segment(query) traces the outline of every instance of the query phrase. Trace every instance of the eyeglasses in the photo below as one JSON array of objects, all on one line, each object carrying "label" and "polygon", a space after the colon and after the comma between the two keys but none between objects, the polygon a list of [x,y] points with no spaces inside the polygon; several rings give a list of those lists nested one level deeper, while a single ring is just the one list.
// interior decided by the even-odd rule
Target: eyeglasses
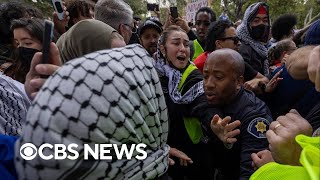
[{"label": "eyeglasses", "polygon": [[229,37],[219,38],[216,40],[233,40],[234,44],[238,44],[240,40],[237,36],[233,36],[235,37]]},{"label": "eyeglasses", "polygon": [[210,22],[208,21],[197,21],[194,23],[198,26],[200,26],[202,24],[205,26],[209,26],[210,24]]},{"label": "eyeglasses", "polygon": [[132,33],[137,33],[137,28],[134,27],[128,24],[122,24],[125,25],[131,28]]}]

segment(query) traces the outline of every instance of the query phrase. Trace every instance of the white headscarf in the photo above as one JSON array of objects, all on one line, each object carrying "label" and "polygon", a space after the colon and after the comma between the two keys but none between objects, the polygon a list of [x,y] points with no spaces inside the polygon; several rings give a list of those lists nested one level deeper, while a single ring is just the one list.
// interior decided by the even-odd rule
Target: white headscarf
[{"label": "white headscarf", "polygon": [[[167,108],[157,73],[153,66],[151,56],[139,45],[131,45],[123,48],[99,51],[74,60],[61,67],[54,75],[49,78],[35,99],[28,113],[27,122],[22,135],[16,145],[16,157],[15,165],[20,179],[113,179],[154,179],[165,173],[168,167],[168,156],[169,148],[166,144],[168,132],[168,119]],[[136,159],[129,160],[125,158],[121,160],[83,160],[83,144],[89,144],[92,150],[96,144],[116,144],[120,147],[123,143],[129,145],[143,143],[148,146],[144,149],[148,154],[147,158],[141,161]],[[31,142],[38,147],[44,143],[56,144],[60,143],[65,144],[75,143],[79,145],[77,150],[81,156],[76,160],[43,160],[38,157],[29,161],[23,160],[19,154],[19,148],[26,142]],[[53,155],[53,150],[47,148],[47,152]],[[139,153],[134,151],[133,157]]]}]

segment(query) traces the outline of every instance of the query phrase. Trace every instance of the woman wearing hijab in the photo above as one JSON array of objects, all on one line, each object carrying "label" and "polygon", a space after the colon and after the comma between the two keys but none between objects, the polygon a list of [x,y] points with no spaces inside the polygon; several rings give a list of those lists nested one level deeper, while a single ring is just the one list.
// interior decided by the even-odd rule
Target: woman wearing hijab
[{"label": "woman wearing hijab", "polygon": [[170,127],[168,141],[169,146],[180,150],[190,157],[193,163],[189,164],[190,162],[180,164],[176,163],[174,166],[170,167],[168,174],[174,179],[182,179],[187,176],[190,179],[211,179],[210,165],[208,165],[208,159],[207,145],[203,142],[204,136],[200,123],[202,121],[206,118],[210,121],[214,114],[207,107],[207,102],[203,88],[203,77],[194,64],[190,62],[190,49],[188,45],[189,39],[185,31],[177,26],[171,26],[165,30],[160,38],[157,58],[156,59],[155,66],[160,77],[163,90],[165,95],[169,113]]},{"label": "woman wearing hijab", "polygon": [[65,62],[92,52],[105,49],[109,49],[117,47],[122,47],[126,45],[121,35],[117,33],[117,31],[110,26],[100,21],[92,19],[87,19],[79,22],[74,25],[65,33],[61,36],[57,42],[57,45],[59,49],[61,58],[63,62]]},{"label": "woman wearing hijab", "polygon": [[[69,62],[63,66],[53,75],[47,81],[38,94],[29,110],[24,130],[16,145],[15,156],[15,166],[20,179],[149,179],[162,178],[168,167],[168,158],[169,148],[166,144],[168,132],[168,116],[165,100],[157,73],[153,66],[151,56],[139,45],[132,45],[122,48],[95,52]],[[37,156],[32,160],[23,160],[19,153],[20,147],[27,142],[33,143],[37,147],[45,143],[53,144],[69,144],[74,143],[79,146],[75,150],[81,155],[75,160],[64,159],[60,160],[44,160]],[[84,148],[83,144],[87,144],[94,150],[96,144],[116,144],[119,148],[123,145],[139,144],[144,143],[147,156],[145,160],[134,159],[138,152],[134,149],[132,159],[123,158],[118,160],[113,156],[113,160],[96,160],[92,157],[85,161],[83,153]],[[46,147],[44,153],[54,155],[54,150]]]},{"label": "woman wearing hijab", "polygon": [[237,31],[237,36],[241,39],[241,44],[239,48],[239,53],[243,56],[244,60],[248,63],[257,71],[266,76],[270,75],[269,74],[269,66],[267,58],[267,49],[266,44],[268,40],[269,36],[270,29],[269,10],[267,5],[263,2],[259,2],[249,6],[245,12],[244,17],[242,23],[238,26]]}]

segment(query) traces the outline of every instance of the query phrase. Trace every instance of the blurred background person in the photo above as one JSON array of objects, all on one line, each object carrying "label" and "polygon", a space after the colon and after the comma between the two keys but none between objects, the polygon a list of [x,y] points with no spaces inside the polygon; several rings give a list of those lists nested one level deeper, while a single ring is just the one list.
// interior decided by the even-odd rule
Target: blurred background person
[{"label": "blurred background person", "polygon": [[157,51],[157,47],[160,36],[163,30],[162,27],[162,25],[158,20],[154,19],[147,19],[146,21],[141,24],[138,30],[139,40],[141,45],[147,50],[151,57]]},{"label": "blurred background person", "polygon": [[295,26],[297,23],[297,18],[295,15],[289,14],[285,14],[280,16],[272,23],[271,30],[272,37],[270,40],[268,44],[268,49],[275,45],[280,41],[289,38],[293,38],[294,34],[294,30]]},{"label": "blurred background person", "polygon": [[99,50],[108,49],[126,46],[122,36],[114,29],[110,26],[100,21],[92,19],[87,19],[79,22],[72,27],[58,39],[57,44],[60,54],[62,62],[64,63],[68,61]]},{"label": "blurred background person", "polygon": [[95,8],[95,19],[103,22],[114,28],[123,37],[126,44],[128,44],[133,33],[136,33],[136,30],[134,26],[133,12],[131,8],[128,4],[123,1],[115,0],[100,0],[96,3]]},{"label": "blurred background person", "polygon": [[[31,61],[35,53],[42,50],[43,36],[45,26],[45,22],[43,19],[31,18],[33,19],[23,18],[21,19],[13,20],[11,24],[11,30],[13,31],[14,39],[17,49],[15,49],[15,56],[12,57],[13,61],[12,60],[12,65],[8,67],[4,70],[4,74],[5,74],[22,83],[24,83],[27,74],[30,68]],[[52,41],[55,42],[57,38],[53,37]]]}]

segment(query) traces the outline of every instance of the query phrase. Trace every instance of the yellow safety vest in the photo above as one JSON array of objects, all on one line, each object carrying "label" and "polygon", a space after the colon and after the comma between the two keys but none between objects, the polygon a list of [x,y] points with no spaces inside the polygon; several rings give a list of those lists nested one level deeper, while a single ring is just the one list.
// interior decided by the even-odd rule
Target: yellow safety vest
[{"label": "yellow safety vest", "polygon": [[[190,138],[193,143],[194,144],[198,144],[203,136],[203,134],[200,122],[198,118],[194,117],[183,117],[185,127]],[[179,93],[180,92],[182,92],[184,83],[189,75],[192,71],[197,70],[197,67],[195,65],[191,64],[190,64],[184,72],[183,72],[181,80],[178,86]]]},{"label": "yellow safety vest", "polygon": [[194,48],[194,53],[192,59],[193,62],[198,56],[204,52],[203,48],[202,47],[198,41],[197,39],[193,41],[193,46],[194,46],[193,50]]}]

